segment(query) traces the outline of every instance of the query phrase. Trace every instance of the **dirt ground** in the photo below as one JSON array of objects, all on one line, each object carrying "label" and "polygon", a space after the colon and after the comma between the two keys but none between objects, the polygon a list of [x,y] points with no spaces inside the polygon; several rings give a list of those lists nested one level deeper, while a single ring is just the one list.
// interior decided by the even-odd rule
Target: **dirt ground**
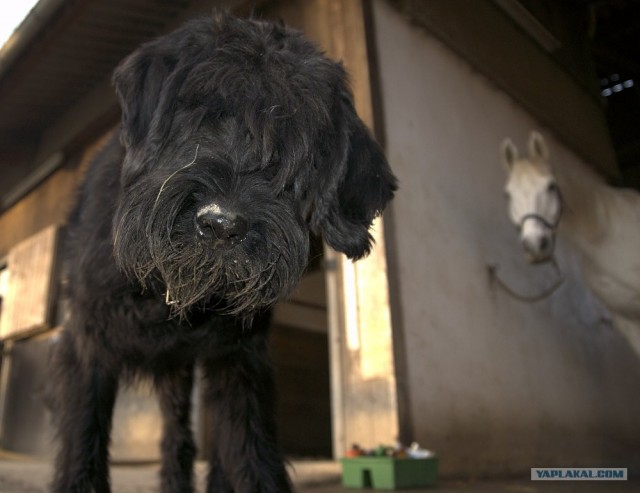
[{"label": "dirt ground", "polygon": [[[416,493],[601,493],[640,493],[640,481],[636,478],[624,481],[532,481],[527,478],[484,481],[469,481],[453,480],[441,481],[436,487],[422,490],[410,490]],[[47,486],[51,476],[51,465],[47,462],[9,458],[3,458],[0,454],[0,493],[48,493]],[[291,475],[298,493],[372,493],[377,490],[346,489],[340,486],[340,469],[336,462],[293,462]],[[158,465],[154,464],[148,465],[117,465],[112,467],[112,493],[156,493],[158,489]],[[197,492],[204,492],[206,473],[206,463],[199,462],[196,466]]]}]

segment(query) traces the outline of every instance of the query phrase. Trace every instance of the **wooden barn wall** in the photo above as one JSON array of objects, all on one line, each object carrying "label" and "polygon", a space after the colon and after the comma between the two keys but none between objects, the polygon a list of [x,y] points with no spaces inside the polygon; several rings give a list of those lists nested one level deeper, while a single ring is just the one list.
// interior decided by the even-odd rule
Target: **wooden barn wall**
[{"label": "wooden barn wall", "polygon": [[55,172],[39,186],[0,216],[0,258],[5,257],[13,246],[26,239],[51,224],[63,224],[68,209],[71,196],[77,182],[78,168],[64,166]]},{"label": "wooden barn wall", "polygon": [[14,205],[0,214],[0,259],[4,258],[12,247],[50,225],[55,224],[61,225],[65,223],[67,214],[72,206],[76,188],[90,160],[104,143],[106,136],[101,136],[82,150],[71,155],[66,161],[63,166],[54,172],[44,181]]}]

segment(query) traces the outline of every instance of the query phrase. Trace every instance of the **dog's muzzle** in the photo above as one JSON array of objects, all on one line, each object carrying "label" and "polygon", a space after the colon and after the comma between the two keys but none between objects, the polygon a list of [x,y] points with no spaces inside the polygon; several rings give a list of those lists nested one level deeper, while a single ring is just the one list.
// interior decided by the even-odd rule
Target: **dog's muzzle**
[{"label": "dog's muzzle", "polygon": [[202,240],[210,243],[213,248],[231,248],[240,243],[244,240],[248,231],[249,227],[247,219],[241,214],[235,211],[228,209],[217,204],[209,204],[199,209],[196,214],[195,219],[195,227],[198,234]]}]

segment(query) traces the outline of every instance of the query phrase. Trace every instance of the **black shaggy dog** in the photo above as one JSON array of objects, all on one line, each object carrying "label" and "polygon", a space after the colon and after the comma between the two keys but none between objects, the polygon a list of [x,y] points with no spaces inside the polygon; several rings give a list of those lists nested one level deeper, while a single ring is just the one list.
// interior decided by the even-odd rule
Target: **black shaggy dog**
[{"label": "black shaggy dog", "polygon": [[204,368],[206,401],[214,416],[208,492],[291,492],[276,437],[273,376],[268,351],[269,308],[293,291],[309,259],[309,234],[321,235],[329,245],[357,260],[372,248],[368,228],[394,194],[395,180],[381,151],[356,114],[343,67],[325,57],[297,31],[272,23],[220,15],[191,22],[170,34],[141,47],[119,65],[113,78],[123,111],[121,131],[93,161],[68,226],[69,317],[55,353],[60,444],[53,485],[54,493],[109,493],[108,449],[112,415],[119,379],[150,375],[158,393],[163,420],[161,491],[176,493],[192,492],[192,465],[195,449],[189,423],[191,391],[196,363]]}]

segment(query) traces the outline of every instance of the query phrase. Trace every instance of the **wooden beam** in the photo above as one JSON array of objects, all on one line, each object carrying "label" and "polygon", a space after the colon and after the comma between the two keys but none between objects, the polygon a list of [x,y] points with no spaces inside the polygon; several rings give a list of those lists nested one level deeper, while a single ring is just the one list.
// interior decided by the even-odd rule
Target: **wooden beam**
[{"label": "wooden beam", "polygon": [[[340,457],[351,443],[359,443],[363,446],[376,446],[381,443],[393,444],[399,436],[398,410],[394,354],[388,291],[383,225],[381,218],[375,222],[373,233],[377,245],[367,258],[355,263],[329,248],[325,247],[331,368],[333,436],[334,455]],[[360,0],[290,0],[275,3],[264,11],[268,15],[281,18],[286,22],[301,29],[330,57],[342,62],[350,75],[356,110],[363,121],[372,129],[376,127],[373,87],[368,39],[367,2]]]}]

